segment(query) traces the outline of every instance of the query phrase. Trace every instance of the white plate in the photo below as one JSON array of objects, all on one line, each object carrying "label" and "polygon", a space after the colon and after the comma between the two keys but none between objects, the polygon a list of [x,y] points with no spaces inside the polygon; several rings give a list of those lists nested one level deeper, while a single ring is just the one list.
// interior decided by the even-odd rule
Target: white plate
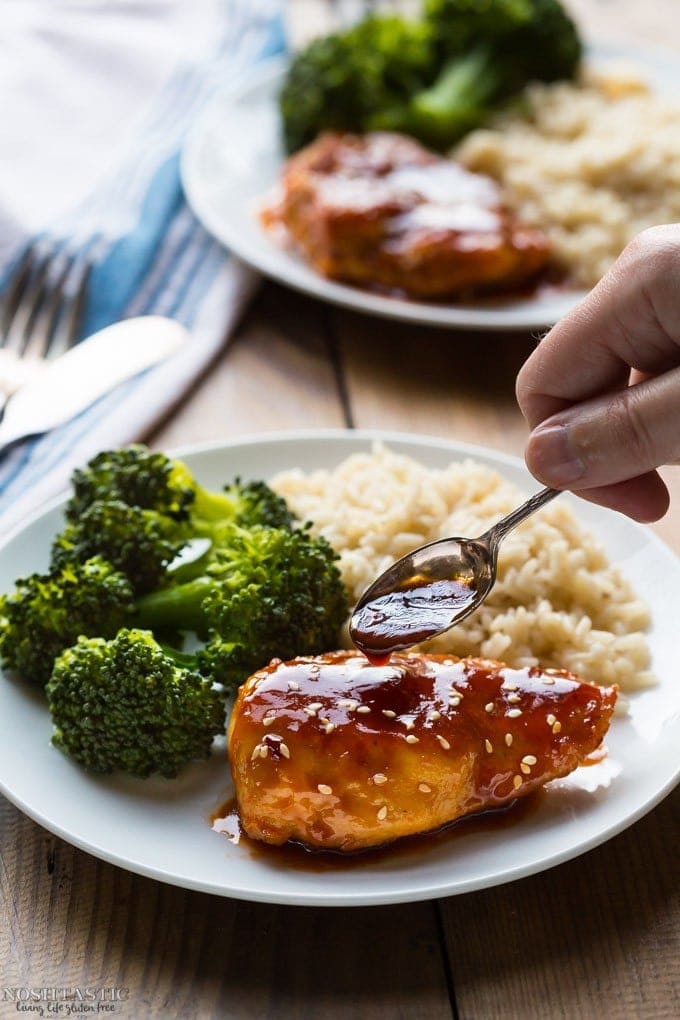
[{"label": "white plate", "polygon": [[[276,97],[285,71],[286,60],[278,58],[263,65],[237,90],[218,95],[201,114],[188,138],[182,157],[182,178],[188,201],[207,229],[239,257],[268,276],[311,295],[367,313],[421,323],[467,329],[516,330],[540,329],[557,321],[583,297],[583,292],[550,292],[533,297],[471,305],[420,302],[373,294],[358,288],[328,280],[316,273],[299,255],[276,244],[258,222],[257,211],[263,197],[278,179],[284,156],[281,141]],[[676,58],[660,54],[643,54],[617,48],[594,48],[593,59],[632,59],[648,76],[651,83],[664,94],[680,95],[680,75]]]},{"label": "white plate", "polygon": [[[551,786],[532,812],[512,826],[484,832],[461,829],[445,839],[418,846],[415,852],[368,856],[360,864],[325,872],[291,868],[288,855],[256,854],[210,830],[208,817],[231,792],[224,749],[174,781],[95,778],[84,772],[50,745],[51,727],[42,696],[18,682],[0,681],[0,790],[25,813],[67,841],[119,866],[177,885],[243,899],[294,904],[341,905],[375,904],[423,899],[461,893],[517,879],[568,860],[613,836],[652,808],[679,781],[680,685],[677,681],[677,607],[680,602],[680,562],[649,530],[612,513],[574,501],[581,518],[590,525],[651,607],[654,623],[649,637],[660,686],[634,697],[629,717],[614,720],[608,739],[609,755],[603,764],[580,769],[569,778]],[[256,438],[187,452],[185,459],[203,483],[216,488],[234,475],[266,478],[287,466],[308,470],[338,463],[351,453],[367,448],[377,433],[333,431],[314,436],[308,433]],[[16,577],[46,567],[51,539],[61,524],[60,504],[26,525],[0,548],[0,591],[10,590]],[[432,439],[385,434],[389,446],[436,468],[471,454],[528,491],[536,487],[519,461],[485,450]]]}]

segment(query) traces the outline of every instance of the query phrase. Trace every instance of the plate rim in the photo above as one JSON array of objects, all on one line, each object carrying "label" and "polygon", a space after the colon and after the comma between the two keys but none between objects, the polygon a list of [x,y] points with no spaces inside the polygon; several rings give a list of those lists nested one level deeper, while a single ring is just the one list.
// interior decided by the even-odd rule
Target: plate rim
[{"label": "plate rim", "polygon": [[[500,875],[489,874],[481,879],[473,877],[447,885],[441,882],[436,888],[348,893],[342,890],[335,894],[331,883],[324,891],[301,894],[278,892],[267,884],[261,889],[239,890],[195,877],[170,875],[159,866],[153,866],[121,855],[92,840],[75,836],[66,828],[22,800],[0,775],[0,792],[18,809],[42,827],[70,844],[100,859],[129,871],[175,886],[246,901],[301,906],[350,907],[426,901],[498,886],[543,872],[581,856],[629,828],[651,811],[680,783],[680,760],[664,784],[630,813],[566,850],[557,850],[548,856],[509,868]],[[170,456],[187,457],[220,452],[235,448],[303,442],[318,446],[324,439],[363,443],[408,444],[450,453],[453,459],[478,456],[521,471],[532,479],[521,458],[493,448],[421,433],[410,433],[397,430],[330,428],[321,430],[297,429],[271,433],[257,432],[225,440],[186,444],[166,451]],[[0,539],[0,554],[25,530],[64,505],[68,493],[62,493],[37,510]],[[648,527],[630,521],[635,528],[642,530],[650,542],[678,561],[679,555]],[[577,497],[566,494],[568,499],[578,503]]]}]

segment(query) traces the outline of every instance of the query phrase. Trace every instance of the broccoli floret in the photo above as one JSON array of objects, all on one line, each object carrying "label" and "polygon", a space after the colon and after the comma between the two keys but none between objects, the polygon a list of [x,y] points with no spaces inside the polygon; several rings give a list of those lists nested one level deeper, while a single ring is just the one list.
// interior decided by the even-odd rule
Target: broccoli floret
[{"label": "broccoli floret", "polygon": [[[126,574],[138,594],[153,590],[165,581],[168,567],[188,542],[197,538],[208,539],[216,549],[224,542],[222,533],[236,523],[244,527],[259,525],[291,529],[296,519],[284,500],[263,481],[244,482],[238,477],[220,493],[209,491],[198,484],[186,465],[161,453],[153,453],[140,444],[123,449],[99,454],[86,467],[73,473],[74,493],[66,509],[68,525],[55,541],[52,551],[52,567],[60,566],[71,560],[82,561],[94,555],[101,555]],[[182,567],[180,577],[192,577],[203,570],[212,553]]]},{"label": "broccoli floret", "polygon": [[277,494],[266,482],[260,480],[245,482],[239,476],[233,482],[225,487],[225,495],[233,504],[233,521],[243,527],[251,527],[257,525],[292,530],[297,518],[288,506],[285,499]]},{"label": "broccoli floret", "polygon": [[18,580],[15,592],[3,597],[0,612],[0,659],[5,667],[17,671],[26,679],[38,685],[44,685],[50,677],[54,661],[63,650],[73,644],[80,635],[112,637],[128,618],[133,608],[133,595],[130,584],[124,575],[100,557],[94,557],[81,564],[70,563],[47,574],[35,574]]},{"label": "broccoli floret", "polygon": [[163,453],[151,451],[140,443],[124,448],[100,453],[91,460],[85,468],[77,469],[72,476],[73,494],[66,508],[67,520],[76,523],[91,504],[97,501],[119,500],[127,505],[155,510],[179,520],[188,518],[190,508],[195,500],[195,484],[190,472],[181,462],[171,460]]},{"label": "broccoli floret", "polygon": [[346,595],[336,563],[337,555],[323,538],[311,536],[308,527],[293,531],[260,527],[245,529],[233,525],[228,543],[218,549],[201,576],[186,582],[166,587],[141,598],[138,603],[136,621],[141,627],[192,630],[208,645],[199,655],[200,669],[228,687],[238,686],[253,671],[277,656],[284,659],[297,655],[323,651],[337,643],[338,632],[348,610]]},{"label": "broccoli floret", "polygon": [[395,131],[412,135],[432,147],[444,149],[459,139],[468,131],[482,123],[490,111],[490,105],[498,87],[497,65],[489,59],[487,48],[477,48],[462,57],[448,63],[433,85],[419,92],[409,100],[380,111],[370,118],[368,125],[370,129]]},{"label": "broccoli floret", "polygon": [[82,562],[96,555],[104,557],[117,569],[126,575],[136,594],[151,591],[164,580],[168,566],[176,557],[192,535],[185,523],[176,521],[173,517],[136,506],[129,506],[119,500],[101,501],[97,500],[86,509],[75,523],[70,523],[57,537],[52,548],[51,565],[54,570],[74,561]]},{"label": "broccoli floret", "polygon": [[573,77],[581,59],[581,43],[575,25],[558,0],[425,0],[423,18],[411,22],[398,17],[372,16],[345,32],[315,40],[293,60],[279,99],[287,151],[295,151],[325,129],[362,131],[377,129],[403,131],[436,148],[447,148],[532,80],[551,81]]},{"label": "broccoli floret", "polygon": [[100,453],[84,468],[75,471],[72,478],[73,494],[66,508],[66,518],[75,525],[94,502],[117,501],[129,506],[153,511],[191,524],[190,530],[209,533],[215,523],[234,522],[246,527],[258,524],[276,527],[290,527],[295,519],[283,498],[279,496],[263,481],[243,482],[239,477],[225,487],[225,492],[212,492],[199,485],[189,468],[181,461],[169,458],[163,453],[151,451],[140,443],[124,448]]},{"label": "broccoli floret", "polygon": [[73,494],[66,508],[66,518],[76,524],[87,508],[97,501],[119,501],[127,505],[155,511],[181,521],[194,516],[209,522],[227,517],[233,518],[238,509],[233,498],[219,493],[213,493],[200,486],[189,469],[183,462],[169,458],[164,453],[151,451],[142,444],[135,444],[128,447],[100,453],[89,462],[85,468],[77,469],[72,476]]},{"label": "broccoli floret", "polygon": [[463,56],[480,45],[485,45],[502,65],[500,87],[501,95],[515,92],[530,80],[553,81],[574,76],[581,58],[582,46],[577,28],[560,0],[424,0],[424,16],[431,28],[439,57],[444,61],[455,55]]},{"label": "broccoli floret", "polygon": [[293,59],[280,94],[280,103],[285,147],[290,154],[313,140],[321,130],[361,130],[376,110],[390,107],[426,84],[433,55],[430,29],[423,23],[389,15],[371,15],[349,30],[314,40]]},{"label": "broccoli floret", "polygon": [[218,691],[196,672],[177,664],[146,630],[122,629],[112,641],[81,637],[74,646],[65,650],[56,661],[46,692],[55,729],[52,742],[91,772],[106,773],[119,770],[138,777],[146,777],[156,772],[172,778],[190,761],[209,757],[213,737],[224,730],[224,703]]},{"label": "broccoli floret", "polygon": [[[44,684],[50,676],[54,660],[80,637],[110,639],[123,626],[154,628],[157,638],[179,646],[186,631],[194,631],[207,646],[182,665],[231,688],[272,658],[321,651],[333,645],[347,612],[347,599],[331,546],[323,539],[312,537],[308,525],[298,528],[286,503],[265,483],[236,480],[218,494],[200,488],[185,465],[139,446],[100,455],[76,475],[75,493],[68,510],[68,524],[53,544],[51,573],[18,580],[16,592],[0,599],[0,660],[35,683]],[[186,544],[207,536],[208,550],[180,565],[173,562]]]},{"label": "broccoli floret", "polygon": [[582,48],[576,27],[559,0],[425,0],[425,17],[431,28],[440,71],[426,89],[372,118],[372,126],[407,131],[436,148],[445,148],[455,142],[467,131],[483,122],[491,112],[515,95],[531,80],[550,82],[574,77],[580,63]]},{"label": "broccoli floret", "polygon": [[294,518],[283,499],[275,494],[263,481],[244,483],[238,478],[225,488],[225,493],[212,492],[199,485],[189,468],[181,461],[170,458],[160,452],[152,452],[140,443],[124,448],[100,453],[83,468],[75,471],[72,478],[73,494],[66,508],[66,516],[69,521],[77,524],[81,516],[94,502],[119,501],[126,505],[155,511],[180,521],[193,521],[206,528],[215,522],[234,521],[244,526],[263,524],[276,527],[289,526]]}]

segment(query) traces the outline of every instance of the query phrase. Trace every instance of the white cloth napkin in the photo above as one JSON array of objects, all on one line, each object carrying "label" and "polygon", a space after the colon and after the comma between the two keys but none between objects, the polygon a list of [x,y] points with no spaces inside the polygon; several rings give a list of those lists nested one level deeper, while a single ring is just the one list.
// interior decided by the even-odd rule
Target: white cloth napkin
[{"label": "white cloth napkin", "polygon": [[88,255],[96,264],[90,278],[82,335],[87,335],[117,319],[139,314],[163,314],[178,319],[191,330],[191,342],[170,360],[114,391],[71,422],[47,436],[17,446],[0,459],[0,534],[24,520],[27,514],[66,487],[71,469],[99,450],[139,439],[177,402],[223,346],[253,290],[255,278],[204,231],[184,202],[179,177],[179,154],[185,134],[204,104],[217,89],[232,88],[252,65],[283,47],[279,0],[109,0],[24,0],[4,5],[0,22],[0,95],[4,96],[0,141],[0,293],[10,277],[12,267],[30,242]]}]

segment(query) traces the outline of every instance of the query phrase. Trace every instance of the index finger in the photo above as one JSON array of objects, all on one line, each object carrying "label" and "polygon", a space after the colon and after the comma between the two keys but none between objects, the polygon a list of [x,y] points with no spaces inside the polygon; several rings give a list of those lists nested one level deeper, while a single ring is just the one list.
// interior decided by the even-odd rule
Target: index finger
[{"label": "index finger", "polygon": [[680,270],[680,224],[653,228],[640,234],[626,249],[612,268],[584,300],[549,332],[521,369],[517,381],[517,398],[521,409],[531,428],[563,409],[590,397],[628,385],[631,369],[650,375],[656,375],[678,364],[680,357],[680,304],[677,299]]}]

